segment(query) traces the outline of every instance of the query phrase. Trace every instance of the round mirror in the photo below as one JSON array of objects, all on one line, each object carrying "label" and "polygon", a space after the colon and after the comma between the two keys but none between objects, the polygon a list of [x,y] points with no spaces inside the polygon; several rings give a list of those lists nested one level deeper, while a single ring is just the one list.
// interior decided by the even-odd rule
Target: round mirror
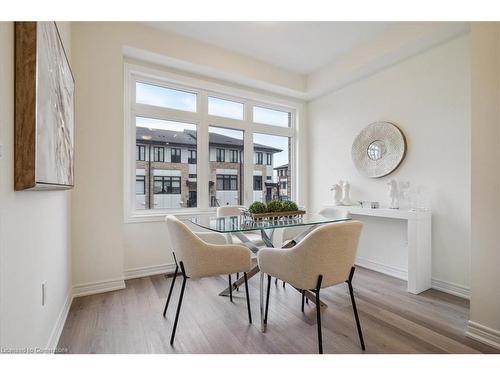
[{"label": "round mirror", "polygon": [[367,154],[370,159],[374,161],[381,159],[385,154],[386,152],[386,147],[384,142],[380,140],[376,140],[369,145],[367,149]]}]

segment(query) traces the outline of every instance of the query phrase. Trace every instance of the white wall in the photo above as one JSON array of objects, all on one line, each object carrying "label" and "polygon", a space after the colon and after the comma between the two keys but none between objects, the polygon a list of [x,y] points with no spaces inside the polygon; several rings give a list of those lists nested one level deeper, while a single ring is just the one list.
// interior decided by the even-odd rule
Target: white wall
[{"label": "white wall", "polygon": [[[378,200],[383,205],[388,203],[386,182],[390,179],[409,180],[413,186],[423,185],[431,190],[431,207],[433,211],[433,264],[432,277],[468,289],[470,285],[470,64],[470,37],[466,35],[431,49],[323,97],[311,101],[309,106],[310,184],[309,188],[310,206],[314,211],[333,200],[329,187],[341,179],[350,180],[353,200]],[[361,129],[372,122],[382,120],[393,122],[399,126],[407,137],[408,151],[405,160],[396,172],[387,177],[379,179],[364,178],[356,170],[351,160],[351,148],[352,142]],[[367,260],[385,264],[398,269],[406,269],[405,238],[398,234],[403,230],[402,223],[389,220],[381,222],[368,220],[358,256]],[[393,235],[390,242],[383,240],[388,233]]]},{"label": "white wall", "polygon": [[[0,22],[0,142],[3,146],[0,161],[0,347],[5,348],[44,348],[55,345],[61,328],[58,323],[63,323],[70,299],[71,289],[70,214],[70,191],[13,192],[14,140],[14,25],[10,22]],[[68,23],[58,23],[59,28],[66,50],[70,57],[70,28]],[[47,304],[41,307],[41,283],[47,281]]]},{"label": "white wall", "polygon": [[500,348],[500,247],[500,170],[499,166],[500,158],[500,89],[500,23],[473,23],[472,28],[472,122],[471,133],[472,149],[471,184],[472,188],[471,217],[472,276],[471,285],[471,303],[468,335]]}]

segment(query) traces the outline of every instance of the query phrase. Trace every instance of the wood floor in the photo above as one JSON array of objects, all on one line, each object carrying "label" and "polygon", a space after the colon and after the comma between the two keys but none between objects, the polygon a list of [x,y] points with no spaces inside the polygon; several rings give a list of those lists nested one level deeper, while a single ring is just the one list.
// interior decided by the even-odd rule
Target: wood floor
[{"label": "wood floor", "polygon": [[[310,303],[302,314],[300,294],[290,286],[272,285],[267,333],[263,334],[259,329],[259,276],[250,280],[250,294],[254,324],[248,325],[244,288],[236,292],[233,304],[225,297],[219,297],[218,293],[227,286],[227,277],[188,280],[174,346],[170,346],[169,340],[181,282],[177,283],[167,317],[163,319],[162,312],[171,280],[161,275],[127,281],[123,290],[78,298],[74,300],[59,343],[59,348],[66,348],[71,353],[317,353],[316,323],[314,305]],[[358,267],[353,282],[366,345],[366,353],[495,353],[494,349],[468,338],[464,335],[468,316],[468,301],[432,289],[417,296],[406,292],[406,282]],[[322,291],[322,298],[330,306],[322,313],[324,353],[361,353],[347,286],[340,285]]]}]

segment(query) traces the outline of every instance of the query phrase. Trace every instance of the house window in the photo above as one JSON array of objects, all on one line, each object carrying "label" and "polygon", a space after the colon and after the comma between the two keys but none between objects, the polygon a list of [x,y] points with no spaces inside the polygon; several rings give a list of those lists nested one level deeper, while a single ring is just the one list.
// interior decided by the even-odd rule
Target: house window
[{"label": "house window", "polygon": [[156,85],[138,82],[136,84],[136,102],[142,104],[179,110],[191,112],[195,112],[197,104],[197,95],[191,92],[174,89]]},{"label": "house window", "polygon": [[[284,170],[283,166],[288,164],[290,160],[291,150],[291,137],[281,136],[272,134],[258,133],[254,132],[253,135],[253,139],[254,145],[258,145],[259,149],[266,153],[266,164],[271,165],[275,164],[273,171],[277,177],[282,177]],[[269,187],[265,189],[265,194],[262,194],[262,201],[265,202],[275,198],[275,195],[278,194],[276,187]],[[257,156],[255,163],[256,166],[259,165],[260,160]],[[278,179],[279,189],[284,188]],[[287,196],[291,196],[289,191],[287,191]],[[258,169],[254,167],[254,170],[261,170],[261,168]]]},{"label": "house window", "polygon": [[237,150],[230,150],[230,162],[233,163],[238,163],[238,157],[239,151]]},{"label": "house window", "polygon": [[263,153],[261,152],[257,152],[256,155],[256,164],[258,165],[262,165],[263,163]]},{"label": "house window", "polygon": [[272,165],[272,153],[266,153],[266,165]]},{"label": "house window", "polygon": [[145,176],[141,175],[137,175],[136,177],[136,181],[135,190],[136,195],[144,195],[145,193]]},{"label": "house window", "polygon": [[136,160],[139,161],[145,161],[146,159],[146,146],[144,145],[137,145],[136,148]]},{"label": "house window", "polygon": [[[209,207],[216,207],[226,205],[238,205],[243,204],[244,179],[237,176],[244,176],[244,167],[239,154],[244,148],[243,142],[244,138],[244,131],[235,129],[212,126],[209,126],[209,176],[215,176],[215,181],[209,181]],[[216,162],[223,162],[227,161],[234,164],[227,164],[221,165]],[[222,148],[225,144],[227,148]]]},{"label": "house window", "polygon": [[[125,186],[124,209],[126,221],[141,221],[146,216],[141,210],[157,210],[146,215],[157,217],[196,206],[202,210],[227,204],[251,204],[254,199],[275,198],[278,193],[276,185],[268,182],[280,182],[278,176],[286,174],[277,168],[288,165],[292,179],[287,180],[287,195],[294,200],[294,166],[290,157],[294,149],[295,124],[297,104],[280,97],[271,98],[260,93],[202,80],[193,81],[186,77],[186,85],[182,85],[182,74],[151,68],[143,68],[138,64],[124,62],[126,103],[124,110],[125,138],[124,147],[127,152],[137,153],[124,158],[125,168],[124,178]],[[201,196],[197,190],[198,181],[203,188]],[[252,150],[244,150],[245,144]],[[202,165],[198,169],[198,159]],[[300,161],[301,154],[295,159]],[[197,143],[201,139],[205,144]],[[261,175],[254,179],[254,174]],[[164,169],[170,164],[169,170]]]},{"label": "house window", "polygon": [[217,179],[216,188],[219,191],[233,191],[238,190],[238,179],[237,175],[217,175]]},{"label": "house window", "polygon": [[225,162],[225,150],[220,148],[217,148],[216,151],[216,161],[219,162]]},{"label": "house window", "polygon": [[284,189],[288,188],[287,187],[287,182],[282,182],[281,184],[281,188]]},{"label": "house window", "polygon": [[197,162],[197,151],[195,150],[189,150],[188,157],[188,163],[191,164],[196,164]]},{"label": "house window", "polygon": [[164,154],[165,150],[164,147],[156,147],[156,145],[153,149],[154,155],[154,161],[157,162],[164,162]]},{"label": "house window", "polygon": [[209,96],[208,99],[208,114],[211,115],[223,117],[240,120],[243,120],[244,104],[237,102],[218,98]]},{"label": "house window", "polygon": [[154,195],[161,194],[181,194],[181,177],[173,176],[154,176]]},{"label": "house window", "polygon": [[261,191],[262,189],[262,176],[253,176],[253,190],[257,191]]},{"label": "house window", "polygon": [[181,163],[181,149],[179,148],[172,148],[171,151],[171,163]]},{"label": "house window", "polygon": [[258,106],[253,106],[253,116],[254,122],[259,123],[282,127],[290,127],[292,122],[291,112],[272,109]]}]

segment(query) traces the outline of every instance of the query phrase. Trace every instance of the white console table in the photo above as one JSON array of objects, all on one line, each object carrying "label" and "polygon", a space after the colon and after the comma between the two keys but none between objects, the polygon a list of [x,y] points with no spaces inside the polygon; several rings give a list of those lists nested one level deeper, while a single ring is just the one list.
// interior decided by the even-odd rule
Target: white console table
[{"label": "white console table", "polygon": [[431,288],[432,245],[431,244],[431,211],[415,211],[395,209],[381,208],[374,209],[357,206],[335,206],[335,208],[341,209],[349,211],[353,215],[368,216],[386,218],[405,220],[407,221],[407,232],[408,244],[407,248],[408,254],[408,272],[407,289],[409,293],[418,294],[430,288]]}]

